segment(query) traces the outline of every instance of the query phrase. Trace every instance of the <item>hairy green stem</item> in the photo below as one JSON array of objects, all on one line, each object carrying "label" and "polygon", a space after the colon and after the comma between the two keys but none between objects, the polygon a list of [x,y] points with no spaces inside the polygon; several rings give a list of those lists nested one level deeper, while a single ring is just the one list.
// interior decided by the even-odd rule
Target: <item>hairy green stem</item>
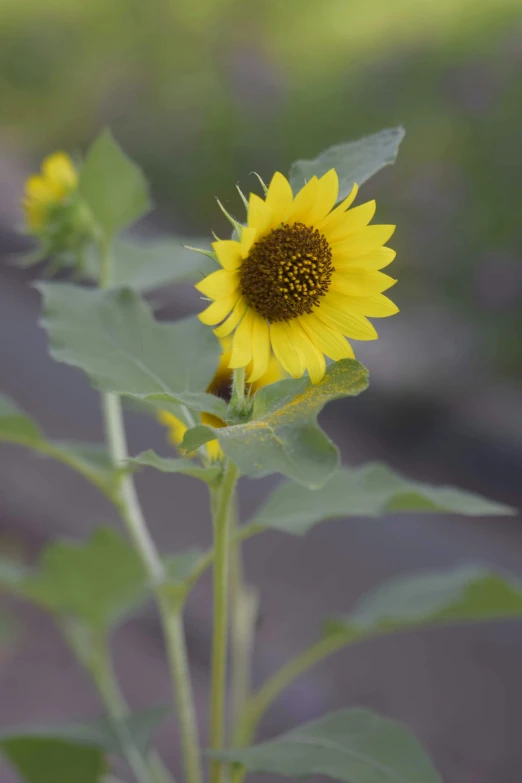
[{"label": "hairy green stem", "polygon": [[233,376],[233,398],[239,405],[243,405],[245,400],[245,368],[234,369]]},{"label": "hairy green stem", "polygon": [[246,703],[250,692],[251,674],[251,660],[258,603],[256,591],[245,583],[242,558],[241,543],[237,535],[237,529],[238,517],[236,500],[233,505],[230,544],[231,549],[230,588],[231,622],[231,704],[232,726],[234,726]]},{"label": "hairy green stem", "polygon": [[145,758],[135,744],[132,736],[125,722],[128,712],[125,702],[118,687],[107,648],[104,640],[100,640],[95,646],[88,668],[109,716],[115,733],[118,738],[123,754],[136,778],[139,783],[166,783],[166,777],[158,774],[158,769],[154,770],[150,761]]},{"label": "hairy green stem", "polygon": [[346,645],[347,640],[345,635],[335,635],[321,640],[291,660],[264,683],[251,697],[237,722],[234,737],[234,745],[241,747],[247,745],[253,740],[260,720],[278,695],[296,679],[310,668]]},{"label": "hairy green stem", "polygon": [[[199,740],[183,625],[181,617],[182,607],[170,601],[164,589],[166,576],[163,564],[148,530],[141,508],[132,476],[126,473],[121,479],[119,497],[116,502],[134,545],[141,558],[155,592],[160,612],[173,681],[175,706],[179,722],[186,783],[201,783],[202,778]],[[116,394],[102,393],[102,404],[107,444],[114,467],[127,466],[128,453],[121,402]],[[111,282],[111,264],[110,241],[106,239],[100,244],[100,287],[107,288]]]},{"label": "hairy green stem", "polygon": [[[186,587],[188,593],[206,570],[214,562],[214,548],[207,551],[201,558],[197,564],[186,582]],[[263,526],[253,523],[242,527],[237,531],[233,537],[233,542],[238,543],[248,539],[266,530]]]},{"label": "hairy green stem", "polygon": [[[226,677],[227,663],[229,578],[231,509],[239,470],[232,462],[228,462],[214,507],[214,572],[213,587],[214,609],[212,649],[210,709],[210,743],[212,751],[223,749],[225,734]],[[222,783],[224,770],[222,762],[212,759],[211,766],[211,783]]]}]

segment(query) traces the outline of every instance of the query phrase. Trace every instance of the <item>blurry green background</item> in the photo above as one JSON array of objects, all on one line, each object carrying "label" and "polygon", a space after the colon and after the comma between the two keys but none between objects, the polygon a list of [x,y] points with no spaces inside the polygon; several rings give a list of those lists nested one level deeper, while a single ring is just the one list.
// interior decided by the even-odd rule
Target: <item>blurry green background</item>
[{"label": "blurry green background", "polygon": [[35,165],[43,154],[58,147],[82,150],[102,125],[109,122],[124,147],[141,163],[150,177],[164,228],[204,234],[219,225],[214,199],[217,194],[235,207],[234,183],[254,187],[251,170],[268,177],[275,168],[285,171],[296,157],[313,157],[326,146],[402,122],[408,131],[398,167],[377,185],[365,187],[380,199],[379,219],[399,224],[394,244],[400,252],[394,272],[401,279],[399,301],[403,308],[441,303],[447,313],[473,329],[472,350],[489,371],[510,379],[522,375],[522,354],[519,346],[522,327],[522,191],[519,174],[522,131],[522,9],[520,0],[373,0],[361,3],[344,0],[91,0],[87,2],[56,0],[0,0],[0,94],[1,142]]}]

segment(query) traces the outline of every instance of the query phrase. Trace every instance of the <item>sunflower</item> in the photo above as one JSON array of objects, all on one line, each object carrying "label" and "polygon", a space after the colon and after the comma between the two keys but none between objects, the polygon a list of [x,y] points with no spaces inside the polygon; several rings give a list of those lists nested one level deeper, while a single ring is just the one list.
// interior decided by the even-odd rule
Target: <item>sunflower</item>
[{"label": "sunflower", "polygon": [[[233,372],[229,367],[231,355],[231,339],[224,339],[220,341],[223,349],[216,372],[207,389],[208,393],[213,394],[228,401],[230,396]],[[176,448],[180,445],[188,428],[175,414],[165,410],[159,410],[158,415],[159,422],[168,428],[168,439]],[[267,369],[263,376],[258,379],[253,383],[247,385],[247,390],[252,396],[260,388],[280,380],[284,375],[278,362],[272,357]],[[220,459],[224,456],[219,442],[216,438],[206,444],[208,454],[210,461],[215,461]],[[226,423],[219,418],[209,413],[200,413],[200,423],[217,428],[225,427]]]},{"label": "sunflower", "polygon": [[339,184],[334,168],[320,178],[314,177],[294,196],[289,181],[279,171],[273,176],[264,200],[255,194],[249,194],[247,226],[236,225],[237,239],[215,241],[212,246],[221,268],[196,285],[197,290],[213,302],[198,316],[205,325],[218,326],[214,331],[221,338],[232,335],[232,348],[228,368],[235,369],[249,366],[248,382],[253,383],[264,375],[273,355],[289,375],[299,379],[307,370],[313,383],[319,383],[325,372],[325,355],[334,361],[355,356],[347,338],[370,341],[378,336],[368,317],[388,316],[398,312],[397,306],[382,294],[397,281],[380,271],[394,259],[396,252],[385,246],[396,226],[386,225],[368,225],[375,212],[375,200],[350,209],[357,193],[356,184],[348,197],[337,206]]},{"label": "sunflower", "polygon": [[57,206],[61,206],[78,187],[78,175],[70,157],[65,152],[57,152],[45,158],[42,164],[40,174],[29,177],[25,185],[25,191],[23,202],[27,226],[34,232],[42,230],[46,225],[53,211]]}]

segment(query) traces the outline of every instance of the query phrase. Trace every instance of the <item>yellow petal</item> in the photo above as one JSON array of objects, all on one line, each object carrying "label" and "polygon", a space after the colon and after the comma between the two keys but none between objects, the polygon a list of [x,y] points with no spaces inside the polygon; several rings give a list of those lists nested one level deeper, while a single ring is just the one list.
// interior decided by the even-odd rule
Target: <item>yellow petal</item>
[{"label": "yellow petal", "polygon": [[376,208],[376,202],[373,200],[349,210],[335,224],[331,224],[324,232],[327,239],[334,250],[335,243],[344,241],[351,235],[360,231],[368,225],[374,216]]},{"label": "yellow petal", "polygon": [[368,271],[377,271],[389,265],[396,258],[396,253],[393,249],[386,247],[381,247],[364,256],[359,256],[355,258],[346,259],[342,256],[338,259],[334,251],[333,256],[333,261],[335,269],[342,274],[356,267]]},{"label": "yellow petal", "polygon": [[223,268],[232,271],[240,267],[242,259],[241,256],[241,250],[239,242],[232,240],[222,240],[212,243],[212,247],[219,261]]},{"label": "yellow petal", "polygon": [[286,375],[282,367],[274,355],[271,354],[267,370],[258,380],[253,382],[251,386],[251,391],[254,395],[258,389],[276,382],[286,377]]},{"label": "yellow petal", "polygon": [[339,182],[337,173],[335,169],[331,169],[319,179],[317,191],[314,203],[308,213],[308,220],[310,224],[315,226],[316,222],[325,217],[332,209],[337,201],[339,188]]},{"label": "yellow petal", "polygon": [[345,297],[346,309],[353,312],[370,317],[387,317],[395,314],[399,312],[397,305],[388,298],[382,294],[377,294],[366,297]]},{"label": "yellow petal", "polygon": [[324,376],[326,365],[323,353],[317,349],[315,345],[311,342],[306,333],[302,328],[298,320],[294,320],[288,324],[291,335],[291,338],[294,345],[302,354],[306,368],[313,384],[318,383]]},{"label": "yellow petal", "polygon": [[239,292],[236,292],[232,295],[214,302],[201,313],[198,316],[199,320],[206,325],[214,325],[220,323],[232,310],[235,306],[239,298]]},{"label": "yellow petal", "polygon": [[265,233],[270,215],[267,205],[260,197],[253,193],[251,193],[249,198],[248,215],[248,227],[256,231],[259,236]]},{"label": "yellow petal", "polygon": [[187,431],[187,426],[173,414],[165,410],[160,410],[157,415],[158,421],[164,426],[168,427],[168,437],[170,442],[177,447],[182,441],[186,431]]},{"label": "yellow petal", "polygon": [[231,314],[228,317],[221,325],[214,330],[214,334],[219,338],[227,337],[237,326],[243,317],[247,309],[247,302],[242,298],[240,298]]},{"label": "yellow petal", "polygon": [[49,203],[55,200],[55,193],[47,181],[40,175],[34,175],[29,177],[25,184],[25,193],[28,200],[35,200],[44,203]]},{"label": "yellow petal", "polygon": [[335,244],[335,252],[338,257],[343,256],[347,258],[351,258],[368,254],[386,243],[395,231],[395,226],[391,225],[373,225],[365,228],[341,242]]},{"label": "yellow petal", "polygon": [[295,378],[300,378],[303,374],[305,370],[304,359],[301,353],[292,341],[286,322],[277,322],[270,325],[270,336],[272,348],[277,359],[288,374]]},{"label": "yellow petal", "polygon": [[240,247],[241,255],[243,259],[247,257],[250,250],[257,237],[257,233],[256,229],[249,227],[243,227],[241,232]]},{"label": "yellow petal", "polygon": [[338,206],[316,224],[316,228],[322,231],[328,226],[332,226],[340,218],[341,218],[353,202],[358,192],[358,185],[354,184],[350,193]]},{"label": "yellow petal", "polygon": [[239,288],[239,274],[236,272],[232,272],[222,269],[212,273],[195,285],[196,289],[205,296],[215,300],[231,296]]},{"label": "yellow petal", "polygon": [[357,313],[352,313],[344,311],[344,302],[340,308],[333,295],[330,295],[329,301],[322,303],[320,307],[316,311],[317,316],[322,320],[331,328],[339,330],[348,337],[359,340],[372,340],[377,339],[378,335],[372,324],[363,316]]},{"label": "yellow petal", "polygon": [[229,364],[229,368],[235,369],[247,366],[252,357],[252,333],[255,314],[250,308],[246,313],[236,330],[233,337],[232,350],[231,358]]},{"label": "yellow petal", "polygon": [[266,204],[270,213],[268,227],[270,229],[277,228],[281,223],[285,221],[290,211],[293,200],[293,193],[289,182],[280,172],[276,172],[271,181],[266,196]]},{"label": "yellow petal", "polygon": [[57,152],[45,158],[42,164],[42,175],[50,182],[59,185],[64,194],[74,189],[77,185],[78,178],[76,170],[70,157],[65,152]]},{"label": "yellow petal", "polygon": [[218,440],[214,439],[215,440],[208,441],[205,445],[207,450],[208,456],[211,462],[215,462],[220,460],[224,458],[224,453],[222,449]]},{"label": "yellow petal", "polygon": [[308,215],[314,204],[317,195],[319,183],[317,177],[313,176],[310,180],[299,192],[294,199],[287,221],[289,223],[299,222],[307,224]]},{"label": "yellow petal", "polygon": [[349,268],[345,269],[342,274],[336,270],[333,275],[331,281],[329,291],[354,296],[366,296],[380,293],[392,287],[397,281],[393,278],[379,271],[368,271],[357,267]]},{"label": "yellow petal", "polygon": [[258,380],[267,372],[270,360],[271,353],[270,348],[270,337],[269,326],[266,320],[258,315],[254,316],[252,335],[252,349],[251,372],[247,379],[248,383],[252,383]]},{"label": "yellow petal", "polygon": [[299,319],[302,327],[315,346],[327,356],[335,361],[345,358],[354,358],[354,353],[352,348],[345,338],[343,337],[342,333],[327,326],[314,312]]}]

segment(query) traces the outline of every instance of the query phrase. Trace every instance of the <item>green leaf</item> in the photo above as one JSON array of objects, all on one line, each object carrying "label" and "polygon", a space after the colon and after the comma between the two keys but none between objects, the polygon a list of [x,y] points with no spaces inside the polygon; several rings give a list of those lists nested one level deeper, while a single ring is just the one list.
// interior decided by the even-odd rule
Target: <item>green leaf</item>
[{"label": "green leaf", "polygon": [[73,783],[100,783],[100,776],[106,769],[103,753],[125,754],[120,739],[122,731],[131,735],[134,743],[143,754],[147,752],[154,732],[167,713],[166,708],[153,708],[130,714],[121,721],[118,728],[106,717],[84,724],[71,723],[51,726],[29,726],[4,729],[0,732],[0,748],[2,753],[23,776],[28,783]]},{"label": "green leaf", "polygon": [[188,424],[194,423],[182,406],[198,411],[206,411],[222,418],[226,411],[226,402],[205,392],[217,367],[220,349],[219,344],[211,330],[192,317],[169,324],[158,323],[154,318],[150,307],[135,293],[127,289],[112,291],[86,290],[70,284],[47,283],[38,285],[44,300],[44,311],[42,323],[49,334],[52,358],[84,370],[96,388],[152,402],[158,406],[171,409]]},{"label": "green leaf", "polygon": [[194,477],[212,484],[221,474],[221,467],[218,465],[203,467],[193,460],[184,458],[166,458],[158,456],[154,451],[149,449],[128,460],[131,465],[152,467],[162,472],[169,473],[179,473]]},{"label": "green leaf", "polygon": [[416,738],[402,725],[363,709],[348,709],[333,713],[315,721],[303,725],[275,739],[244,749],[209,753],[212,757],[240,764],[249,771],[276,774],[302,779],[312,775],[321,774],[346,783],[442,783],[442,779],[432,765]]},{"label": "green leaf", "polygon": [[96,444],[49,440],[44,434],[36,422],[23,412],[8,398],[0,393],[0,441],[12,443],[27,447],[43,455],[53,457],[77,471],[94,484],[109,497],[113,496],[119,484],[120,479],[125,469],[115,469],[105,448]]},{"label": "green leaf", "polygon": [[317,424],[317,416],[327,402],[343,397],[357,395],[368,386],[368,372],[361,364],[353,360],[346,359],[329,365],[322,381],[314,386],[306,376],[298,380],[287,379],[262,388],[255,394],[252,420],[218,429],[202,425],[187,431],[180,447],[189,453],[213,438],[217,438],[224,452],[247,476],[259,477],[279,472],[308,487],[320,487],[328,480],[338,463],[338,450]]},{"label": "green leaf", "polygon": [[[186,243],[203,247],[208,243],[203,239],[187,239],[179,237],[151,240],[132,240],[125,238],[115,240],[112,249],[111,288],[127,287],[137,291],[147,292],[176,283],[198,281],[217,268],[209,259],[184,247]],[[88,254],[85,272],[86,278],[95,281],[99,280],[99,270],[98,253],[93,250]]]},{"label": "green leaf", "polygon": [[100,227],[108,234],[114,234],[129,225],[148,212],[151,208],[148,184],[139,167],[122,151],[109,130],[104,130],[97,138],[90,148],[80,172],[79,190]]},{"label": "green leaf", "polygon": [[496,516],[517,513],[509,507],[457,488],[446,486],[434,486],[406,478],[380,463],[370,463],[356,468],[343,468],[337,471],[321,489],[310,491],[291,481],[278,486],[252,520],[256,524],[295,535],[305,535],[316,523],[332,518],[362,516],[374,517],[396,512],[435,512],[479,516]]},{"label": "green leaf", "polygon": [[43,434],[38,425],[17,407],[9,398],[0,393],[0,439],[3,440],[16,443],[28,443],[37,442],[44,439]]},{"label": "green leaf", "polygon": [[403,127],[396,127],[353,141],[330,147],[313,160],[299,160],[291,165],[289,177],[294,192],[298,191],[314,175],[320,177],[332,168],[335,168],[339,177],[339,200],[345,198],[350,192],[355,183],[360,186],[372,176],[384,167],[395,162],[400,144],[405,134]]},{"label": "green leaf", "polygon": [[86,542],[55,541],[46,548],[35,571],[11,574],[11,584],[6,584],[7,580],[4,575],[4,584],[27,599],[31,600],[49,610],[79,619],[91,628],[102,630],[114,626],[142,602],[148,591],[148,580],[140,559],[131,546],[118,534],[110,528],[98,528]]},{"label": "green leaf", "polygon": [[97,748],[58,739],[34,736],[27,737],[22,735],[0,740],[0,752],[17,771],[26,783],[55,783],[69,781],[76,783],[100,783],[101,777],[107,768],[103,753]]},{"label": "green leaf", "polygon": [[399,576],[379,585],[358,601],[350,615],[330,621],[326,628],[327,635],[345,635],[347,643],[368,637],[383,635],[416,627],[429,626],[469,621],[486,621],[498,619],[514,619],[522,617],[522,583],[509,575],[503,575],[483,566],[467,565],[452,569],[424,571]]}]

